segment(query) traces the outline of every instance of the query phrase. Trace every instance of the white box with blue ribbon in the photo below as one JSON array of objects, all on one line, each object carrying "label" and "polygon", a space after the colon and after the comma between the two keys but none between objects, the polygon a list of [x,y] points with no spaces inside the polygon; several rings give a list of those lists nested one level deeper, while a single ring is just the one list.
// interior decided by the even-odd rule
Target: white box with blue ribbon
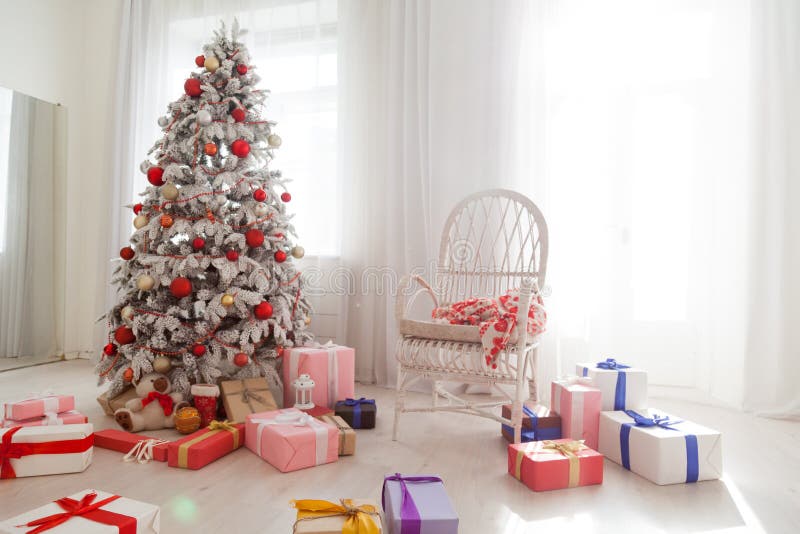
[{"label": "white box with blue ribbon", "polygon": [[721,478],[722,473],[721,432],[672,416],[656,409],[601,412],[600,417],[598,451],[609,459],[659,485],[696,482]]},{"label": "white box with blue ribbon", "polygon": [[600,389],[602,393],[602,410],[606,411],[648,408],[647,399],[648,395],[647,386],[647,371],[630,366],[610,358],[596,364],[588,363],[577,363],[576,368],[576,375],[590,378],[594,387]]}]

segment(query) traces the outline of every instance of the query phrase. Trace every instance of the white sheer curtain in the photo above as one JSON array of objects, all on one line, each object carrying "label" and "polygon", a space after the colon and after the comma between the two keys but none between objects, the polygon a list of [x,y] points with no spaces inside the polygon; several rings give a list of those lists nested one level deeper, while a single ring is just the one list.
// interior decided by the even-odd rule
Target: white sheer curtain
[{"label": "white sheer curtain", "polygon": [[[611,356],[649,368],[653,384],[698,389],[723,402],[783,414],[797,413],[798,338],[789,325],[797,316],[798,220],[788,207],[798,201],[796,162],[788,147],[797,123],[797,6],[791,2],[614,0],[606,2],[572,1],[504,2],[407,0],[387,2],[355,0],[340,3],[340,174],[347,177],[343,262],[357,272],[382,266],[397,274],[433,261],[444,216],[458,199],[475,190],[507,185],[526,193],[543,208],[552,234],[548,285],[551,323],[542,364],[542,380],[573,369],[574,362]],[[373,285],[376,277],[366,277],[348,300],[347,342],[374,356],[373,376],[381,383],[394,383],[392,297]]]},{"label": "white sheer curtain", "polygon": [[[11,100],[11,111],[8,124],[0,143],[7,143],[7,163],[0,186],[0,216],[3,220],[0,244],[0,357],[39,356],[53,356],[56,351],[56,302],[54,295],[56,265],[54,261],[54,183],[53,179],[54,149],[54,106],[15,91]],[[5,107],[10,99],[4,98],[0,107]]]}]

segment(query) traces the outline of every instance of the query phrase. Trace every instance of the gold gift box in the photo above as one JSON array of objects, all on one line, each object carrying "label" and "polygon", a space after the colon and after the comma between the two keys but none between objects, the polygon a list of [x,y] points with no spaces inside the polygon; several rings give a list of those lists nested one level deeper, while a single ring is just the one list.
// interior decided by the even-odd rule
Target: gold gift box
[{"label": "gold gift box", "polygon": [[339,429],[339,456],[355,454],[356,442],[356,431],[350,427],[344,419],[339,416],[333,415],[324,415],[317,418],[336,427]]}]

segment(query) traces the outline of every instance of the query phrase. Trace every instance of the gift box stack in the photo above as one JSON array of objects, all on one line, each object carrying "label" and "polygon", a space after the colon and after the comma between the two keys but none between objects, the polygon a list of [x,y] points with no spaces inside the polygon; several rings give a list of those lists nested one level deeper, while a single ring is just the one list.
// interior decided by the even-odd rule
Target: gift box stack
[{"label": "gift box stack", "polygon": [[[715,479],[721,477],[721,433],[648,407],[647,371],[630,366],[610,358],[595,364],[577,364],[575,376],[554,380],[551,385],[551,413],[560,415],[562,439],[540,441],[535,432],[525,435],[527,419],[523,419],[523,443],[508,445],[508,472],[536,491],[602,483],[603,456],[659,485]],[[514,436],[509,426],[503,435]],[[541,414],[545,408],[537,407]]]}]

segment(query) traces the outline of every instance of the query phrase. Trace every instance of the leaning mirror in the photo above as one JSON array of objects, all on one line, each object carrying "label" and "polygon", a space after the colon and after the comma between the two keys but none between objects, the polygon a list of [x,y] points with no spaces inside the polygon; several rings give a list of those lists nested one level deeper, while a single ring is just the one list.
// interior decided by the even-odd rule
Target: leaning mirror
[{"label": "leaning mirror", "polygon": [[64,207],[56,203],[65,181],[64,143],[66,119],[63,107],[0,86],[0,370],[60,359],[63,351],[58,342],[63,315],[63,256],[62,243]]}]

